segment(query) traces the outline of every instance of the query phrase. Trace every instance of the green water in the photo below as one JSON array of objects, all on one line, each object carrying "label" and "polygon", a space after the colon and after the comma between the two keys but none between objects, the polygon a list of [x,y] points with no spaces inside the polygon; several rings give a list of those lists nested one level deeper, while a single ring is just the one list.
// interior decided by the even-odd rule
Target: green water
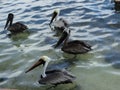
[{"label": "green water", "polygon": [[[52,0],[44,0],[46,1],[38,0],[28,0],[24,1],[16,0],[3,0],[5,1],[0,1],[1,5],[0,6],[0,11],[1,15],[0,22],[1,22],[0,27],[0,88],[12,88],[20,90],[45,90],[49,89],[54,90],[59,90],[63,89],[64,90],[119,90],[120,88],[120,77],[119,79],[120,73],[120,38],[119,40],[120,32],[120,14],[115,12],[113,3],[111,3],[111,0],[96,0],[98,1],[90,0],[75,0],[77,1],[71,0],[66,1],[60,0],[56,1]],[[72,55],[69,55],[61,51],[60,48],[54,49],[53,47],[59,38],[54,36],[54,32],[50,30],[49,25],[48,25],[50,21],[53,10],[58,8],[61,9],[60,16],[66,19],[70,24],[70,28],[72,29],[70,37],[73,39],[84,40],[91,45],[93,50],[83,55],[78,55],[76,59],[71,60]],[[66,85],[62,84],[54,88],[48,88],[51,86],[46,85],[44,86],[39,84],[38,81],[40,79],[40,75],[42,70],[41,66],[30,72],[26,74],[25,71],[39,59],[41,55],[46,55],[56,60],[49,63],[48,69],[53,68],[51,69],[61,68],[59,69],[66,68],[70,72],[76,76],[76,79],[73,84],[68,84]],[[8,32],[3,29],[6,21],[7,15],[10,12],[15,14],[15,18],[14,21],[21,21],[29,27],[28,32],[21,33],[17,35],[8,36]]]}]

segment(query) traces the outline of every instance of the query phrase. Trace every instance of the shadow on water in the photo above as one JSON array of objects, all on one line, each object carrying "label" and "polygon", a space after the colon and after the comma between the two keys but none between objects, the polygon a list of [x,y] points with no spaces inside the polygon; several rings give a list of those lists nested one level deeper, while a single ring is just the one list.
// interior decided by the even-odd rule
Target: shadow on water
[{"label": "shadow on water", "polygon": [[105,62],[110,63],[111,63],[114,68],[119,69],[120,69],[120,52],[114,51],[110,52],[109,51],[106,55],[105,53]]},{"label": "shadow on water", "polygon": [[27,39],[30,34],[30,31],[27,30],[23,32],[17,33],[12,33],[14,34],[11,33],[7,30],[2,30],[0,33],[2,36],[4,33],[5,37],[4,35],[3,40],[5,38],[9,38],[13,40],[14,41],[23,40]]},{"label": "shadow on water", "polygon": [[30,32],[26,31],[25,32],[14,34],[8,34],[8,39],[9,37],[12,41],[13,45],[17,46],[15,47],[20,47],[21,43],[25,40],[29,38],[28,37],[30,34]]},{"label": "shadow on water", "polygon": [[[72,83],[72,84],[61,84],[55,87],[47,87],[45,90],[61,90],[61,87],[63,90],[81,90],[81,86],[78,85],[76,85],[76,83]],[[44,90],[44,89],[43,90]]]},{"label": "shadow on water", "polygon": [[14,41],[23,40],[27,39],[30,34],[30,32],[26,31],[21,33],[15,34],[8,34],[8,37],[12,40]]},{"label": "shadow on water", "polygon": [[0,32],[1,36],[2,34],[6,34],[7,32],[7,30],[3,30]]},{"label": "shadow on water", "polygon": [[[72,61],[78,61],[78,60],[82,61],[86,61],[94,57],[94,54],[90,53],[89,52],[84,54],[80,54],[76,55],[76,58],[75,55],[71,54],[68,54],[63,52],[62,55],[64,58],[69,59]],[[74,57],[75,57],[75,58],[74,59]]]}]

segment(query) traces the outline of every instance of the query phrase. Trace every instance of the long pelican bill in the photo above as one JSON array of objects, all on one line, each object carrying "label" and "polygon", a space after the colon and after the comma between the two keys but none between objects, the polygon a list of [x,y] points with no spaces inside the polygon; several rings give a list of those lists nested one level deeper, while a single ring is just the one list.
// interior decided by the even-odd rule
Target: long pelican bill
[{"label": "long pelican bill", "polygon": [[42,64],[44,65],[45,61],[43,59],[39,59],[34,65],[25,72],[26,73],[32,70],[38,66]]},{"label": "long pelican bill", "polygon": [[6,29],[8,25],[9,21],[8,19],[7,19],[4,29]]},{"label": "long pelican bill", "polygon": [[57,11],[54,11],[52,17],[52,18],[49,25],[51,25],[54,19],[57,17],[58,13]]}]

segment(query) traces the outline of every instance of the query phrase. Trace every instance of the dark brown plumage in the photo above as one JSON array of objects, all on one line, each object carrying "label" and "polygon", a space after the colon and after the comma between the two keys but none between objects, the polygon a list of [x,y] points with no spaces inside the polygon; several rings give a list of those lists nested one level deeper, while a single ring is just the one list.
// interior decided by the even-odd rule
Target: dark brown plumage
[{"label": "dark brown plumage", "polygon": [[68,71],[64,70],[53,70],[49,71],[46,71],[46,73],[47,77],[41,78],[38,82],[41,84],[51,84],[55,85],[62,84],[73,83],[73,81],[76,77],[70,74]]},{"label": "dark brown plumage", "polygon": [[22,32],[27,29],[28,29],[27,26],[19,22],[13,23],[13,20],[14,16],[11,12],[9,15],[8,13],[8,16],[6,24],[4,28],[5,30],[7,27],[7,31],[8,30],[12,33],[18,33]]},{"label": "dark brown plumage", "polygon": [[57,47],[64,41],[63,45],[61,49],[63,51],[70,54],[76,54],[74,55],[78,54],[82,54],[86,53],[91,50],[91,46],[83,41],[79,40],[76,40],[68,41],[70,34],[70,29],[69,31],[68,29],[69,33],[65,31],[67,30],[65,30],[62,35],[61,37],[55,46],[55,49]]}]

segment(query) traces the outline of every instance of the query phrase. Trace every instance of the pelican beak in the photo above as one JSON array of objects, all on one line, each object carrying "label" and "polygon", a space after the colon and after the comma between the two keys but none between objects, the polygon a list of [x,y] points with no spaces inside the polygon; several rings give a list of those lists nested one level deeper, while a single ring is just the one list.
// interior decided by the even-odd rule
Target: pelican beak
[{"label": "pelican beak", "polygon": [[9,26],[13,25],[12,24],[14,15],[11,13],[9,14],[8,15],[7,21],[4,28],[5,29],[6,29],[9,23]]},{"label": "pelican beak", "polygon": [[42,64],[43,64],[44,66],[45,62],[43,59],[39,59],[34,65],[25,72],[26,73],[32,70],[38,66]]},{"label": "pelican beak", "polygon": [[54,11],[52,17],[52,18],[49,25],[51,25],[53,21],[57,16],[58,14],[58,12]]},{"label": "pelican beak", "polygon": [[68,34],[66,31],[63,31],[62,35],[59,40],[55,46],[56,49],[66,38],[67,38]]}]

